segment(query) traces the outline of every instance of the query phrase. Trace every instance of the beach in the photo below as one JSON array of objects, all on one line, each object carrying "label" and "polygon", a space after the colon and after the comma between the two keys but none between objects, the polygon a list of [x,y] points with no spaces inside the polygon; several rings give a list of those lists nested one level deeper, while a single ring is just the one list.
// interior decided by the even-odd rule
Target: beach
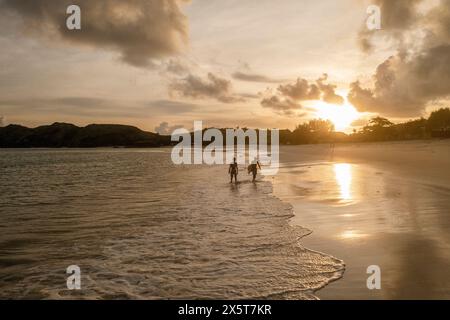
[{"label": "beach", "polygon": [[[17,299],[353,299],[450,299],[450,268],[449,141],[414,141],[365,144],[282,146],[280,150],[281,169],[276,176],[259,177],[255,183],[242,167],[238,184],[230,184],[226,165],[174,165],[170,159],[170,149],[1,149],[0,165],[2,172],[0,218],[0,298]],[[70,291],[66,286],[66,268],[73,265],[81,268],[81,291]],[[366,284],[368,267],[376,265],[381,269],[381,290],[369,290]]]},{"label": "beach", "polygon": [[[310,235],[301,239],[301,244],[308,248],[329,254],[343,260],[345,264],[344,276],[316,293],[322,299],[450,299],[450,205],[449,200],[450,192],[450,140],[401,142],[329,145],[287,146],[281,148],[281,167],[279,175],[269,178],[273,183],[275,196],[293,205],[295,217],[290,220],[291,225],[299,225],[312,231]],[[367,268],[374,265],[381,268],[381,290],[368,290],[366,282],[368,277]]]},{"label": "beach", "polygon": [[[342,276],[343,260],[300,246],[299,240],[308,234],[310,230],[288,224],[294,213],[290,205],[273,196],[271,182],[260,180],[253,184],[245,172],[239,176],[240,184],[230,184],[226,166],[191,165],[177,166],[171,162],[171,149],[6,149],[0,150],[0,166],[2,173],[0,208],[0,298],[5,299],[318,299],[314,292]],[[81,290],[68,291],[66,269],[74,264],[81,269]]]}]

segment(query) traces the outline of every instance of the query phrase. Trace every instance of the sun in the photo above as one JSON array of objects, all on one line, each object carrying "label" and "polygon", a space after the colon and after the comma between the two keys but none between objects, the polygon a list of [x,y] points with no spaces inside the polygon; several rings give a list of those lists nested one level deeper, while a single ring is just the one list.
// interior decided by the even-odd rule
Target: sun
[{"label": "sun", "polygon": [[316,116],[322,119],[326,120],[330,120],[334,125],[336,131],[343,131],[347,130],[351,126],[352,122],[359,118],[359,114],[355,107],[350,104],[351,103],[346,102],[342,105],[338,105],[330,104],[320,101],[314,104],[314,108],[316,109]]}]

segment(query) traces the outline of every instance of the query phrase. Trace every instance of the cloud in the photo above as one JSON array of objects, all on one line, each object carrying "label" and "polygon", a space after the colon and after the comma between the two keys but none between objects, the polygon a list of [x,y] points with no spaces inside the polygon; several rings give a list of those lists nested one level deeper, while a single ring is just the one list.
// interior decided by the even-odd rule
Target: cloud
[{"label": "cloud", "polygon": [[15,14],[15,17],[20,19],[28,35],[53,39],[57,36],[73,45],[86,45],[101,49],[111,50],[119,53],[122,60],[129,64],[139,67],[146,67],[151,66],[154,59],[159,59],[178,54],[188,42],[188,24],[186,16],[181,12],[181,4],[189,2],[185,0],[134,0],[130,1],[116,0],[79,0],[75,3],[81,7],[82,29],[75,31],[67,30],[66,25],[66,8],[74,2],[70,0],[62,0],[58,1],[50,0],[3,0],[0,4],[1,11]]},{"label": "cloud", "polygon": [[170,84],[169,89],[171,95],[176,95],[196,99],[214,99],[220,102],[227,103],[243,102],[245,100],[243,97],[233,94],[231,82],[227,79],[221,78],[209,72],[206,80],[196,75],[190,74],[185,78],[175,80]]},{"label": "cloud", "polygon": [[321,100],[334,104],[344,104],[344,99],[335,93],[336,86],[325,83],[328,79],[328,75],[324,74],[321,78],[317,79],[314,84],[305,79],[299,78],[292,84],[279,85],[274,95],[271,89],[266,92],[266,97],[261,101],[261,105],[266,108],[271,108],[276,111],[282,111],[288,115],[291,114],[285,112],[289,110],[299,110],[304,107],[300,103],[304,101]]},{"label": "cloud", "polygon": [[238,70],[230,75],[236,80],[248,82],[265,83],[282,83],[288,81],[285,79],[278,79],[261,74],[257,73],[253,71],[251,65],[247,62],[239,60],[239,63]]},{"label": "cloud", "polygon": [[155,127],[155,132],[160,134],[161,135],[170,135],[174,130],[179,129],[184,127],[181,125],[177,125],[171,126],[170,127],[168,122],[162,122],[159,126]]},{"label": "cloud", "polygon": [[261,97],[260,94],[256,93],[257,94],[253,93],[243,93],[239,94],[239,96],[245,99],[259,99]]},{"label": "cloud", "polygon": [[317,80],[317,85],[319,89],[322,93],[322,100],[328,103],[341,105],[345,102],[344,98],[340,96],[335,93],[336,86],[331,84],[326,84],[325,81],[327,81],[329,75],[325,74],[322,77]]},{"label": "cloud", "polygon": [[400,54],[391,57],[378,66],[377,70],[374,76],[375,88],[363,88],[358,81],[351,84],[348,100],[361,111],[377,112],[389,116],[415,116],[422,115],[428,103],[441,98],[444,98],[450,95],[450,44],[434,47],[411,57],[404,57]]},{"label": "cloud", "polygon": [[278,92],[282,95],[293,100],[299,101],[312,100],[316,100],[320,99],[320,92],[318,86],[314,84],[310,84],[307,80],[299,78],[296,83],[292,84],[280,85],[278,88]]},{"label": "cloud", "polygon": [[373,0],[372,4],[380,7],[381,13],[382,31],[376,30],[372,31],[368,30],[365,24],[363,25],[359,35],[359,43],[364,52],[370,52],[373,48],[372,39],[375,35],[380,34],[402,41],[403,39],[403,35],[402,31],[410,27],[416,23],[418,18],[417,7],[423,0]]},{"label": "cloud", "polygon": [[424,17],[423,22],[427,26],[430,31],[428,34],[428,41],[427,45],[431,46],[444,43],[450,44],[450,0],[441,0],[440,5],[437,6],[430,10],[430,12]]},{"label": "cloud", "polygon": [[291,111],[296,110],[302,109],[302,106],[291,99],[288,99],[274,95],[273,96],[265,98],[261,101],[261,105],[266,108],[270,108],[274,110],[288,115],[291,114]]},{"label": "cloud", "polygon": [[232,74],[232,77],[237,80],[245,81],[249,82],[268,83],[277,83],[284,82],[284,80],[276,79],[271,78],[264,75],[258,74],[249,73],[241,72],[236,72]]},{"label": "cloud", "polygon": [[[406,117],[423,115],[428,104],[450,97],[450,0],[441,0],[437,5],[426,12],[418,13],[416,6],[423,1],[401,1],[397,4],[387,4],[392,1],[378,1],[385,10],[390,6],[395,6],[396,17],[405,19],[405,21],[395,23],[393,13],[386,12],[387,17],[383,16],[385,32],[396,40],[397,53],[387,59],[378,66],[373,76],[373,87],[363,87],[359,81],[354,82],[350,85],[349,100],[360,111],[367,111],[381,113],[387,116],[397,116]],[[405,39],[414,44],[405,48]]]},{"label": "cloud", "polygon": [[166,65],[166,70],[167,72],[172,74],[182,76],[180,75],[185,75],[189,73],[189,67],[185,64],[178,60],[174,60],[172,59],[168,61]]}]

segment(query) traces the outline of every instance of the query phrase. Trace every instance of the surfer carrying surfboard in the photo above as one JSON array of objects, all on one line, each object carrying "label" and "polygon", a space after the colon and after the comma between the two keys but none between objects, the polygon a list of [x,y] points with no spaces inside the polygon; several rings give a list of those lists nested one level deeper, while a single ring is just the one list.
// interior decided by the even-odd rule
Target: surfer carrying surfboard
[{"label": "surfer carrying surfboard", "polygon": [[231,179],[231,184],[233,181],[233,177],[235,181],[236,184],[237,182],[238,169],[238,165],[236,161],[236,157],[235,159],[234,157],[232,165],[231,163],[229,167],[229,172]]},{"label": "surfer carrying surfboard", "polygon": [[261,171],[261,166],[257,158],[254,158],[250,165],[248,167],[248,171],[249,175],[251,172],[253,176],[253,180],[251,181],[255,182],[256,180],[257,173],[258,171],[258,167]]}]

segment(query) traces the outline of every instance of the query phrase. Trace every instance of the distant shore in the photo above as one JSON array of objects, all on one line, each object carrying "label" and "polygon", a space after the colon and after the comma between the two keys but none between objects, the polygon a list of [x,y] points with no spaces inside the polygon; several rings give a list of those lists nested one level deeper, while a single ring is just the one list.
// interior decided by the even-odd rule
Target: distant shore
[{"label": "distant shore", "polygon": [[[110,124],[94,124],[83,127],[79,127],[69,123],[53,123],[55,124],[32,128],[16,125],[9,125],[5,127],[0,127],[0,148],[100,148],[104,147],[117,148],[153,148],[173,146],[177,142],[173,142],[170,135],[164,135],[144,131],[132,126]],[[370,132],[364,135],[360,133],[352,135],[347,135],[343,133],[330,131],[329,123],[318,121],[323,125],[328,126],[326,131],[313,132],[311,128],[306,130],[307,134],[299,129],[293,131],[287,130],[279,130],[280,145],[295,145],[338,144],[369,143],[386,141],[412,141],[419,139],[432,141],[450,137],[445,130],[441,132],[442,137],[429,135],[411,135],[407,136],[399,135],[393,135],[379,136],[376,128],[372,128]],[[393,128],[381,128],[385,130],[398,130]],[[218,129],[225,132],[225,129]]]}]

